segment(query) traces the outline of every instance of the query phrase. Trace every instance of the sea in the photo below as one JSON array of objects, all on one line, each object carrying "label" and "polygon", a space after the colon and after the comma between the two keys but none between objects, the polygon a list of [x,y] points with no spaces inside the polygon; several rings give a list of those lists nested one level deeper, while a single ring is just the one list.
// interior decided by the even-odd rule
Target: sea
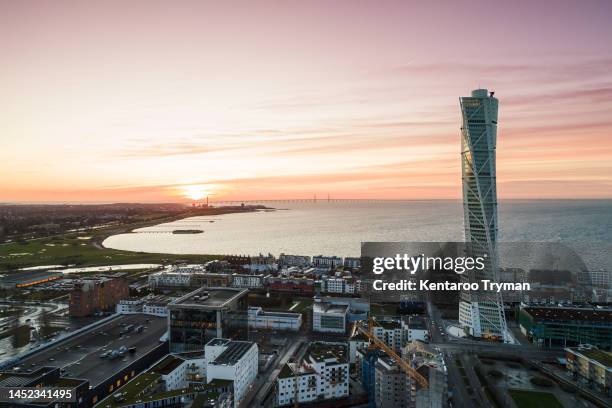
[{"label": "sea", "polygon": [[[105,247],[123,250],[157,253],[237,255],[278,254],[360,256],[361,242],[443,242],[464,240],[462,201],[456,200],[415,201],[319,201],[267,203],[273,210],[187,218],[109,237],[102,243]],[[562,242],[577,248],[590,250],[587,261],[589,269],[612,271],[612,200],[502,200],[499,204],[499,240],[507,242]],[[199,234],[172,234],[173,230],[195,229],[205,231]]]}]

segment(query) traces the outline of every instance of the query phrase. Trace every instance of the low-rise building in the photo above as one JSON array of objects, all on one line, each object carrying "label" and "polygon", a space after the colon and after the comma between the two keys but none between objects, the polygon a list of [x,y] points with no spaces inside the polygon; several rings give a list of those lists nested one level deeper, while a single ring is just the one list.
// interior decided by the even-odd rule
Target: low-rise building
[{"label": "low-rise building", "polygon": [[235,407],[238,407],[254,382],[257,376],[258,370],[258,347],[256,343],[244,341],[234,341],[226,339],[216,338],[207,343],[205,347],[206,371],[207,383],[216,380],[229,380],[233,382],[234,396],[234,401]]},{"label": "low-rise building", "polygon": [[303,268],[311,265],[311,257],[309,256],[296,255],[292,255],[281,253],[278,260],[279,266],[284,267],[290,267],[294,266]]},{"label": "low-rise building", "polygon": [[404,330],[404,342],[419,341],[425,342],[429,341],[429,332],[427,326],[425,317],[419,316],[407,316],[402,319],[402,326]]},{"label": "low-rise building", "polygon": [[297,331],[300,329],[302,322],[302,314],[298,313],[282,312],[266,312],[260,307],[249,307],[248,313],[249,323],[249,328],[268,330],[293,331]]},{"label": "low-rise building", "polygon": [[233,273],[232,276],[232,281],[231,286],[237,288],[256,289],[260,289],[264,287],[264,283],[267,275],[261,274],[243,274]]},{"label": "low-rise building", "polygon": [[0,288],[5,289],[25,288],[61,279],[63,276],[61,272],[42,270],[32,270],[30,271],[22,271],[13,273],[0,277]]},{"label": "low-rise building", "polygon": [[349,305],[336,304],[328,302],[324,302],[316,299],[313,305],[313,331],[319,332],[338,333],[345,333],[348,317]]},{"label": "low-rise building", "polygon": [[180,355],[167,355],[145,372],[137,376],[117,392],[109,396],[96,405],[97,408],[141,408],[185,406],[192,403],[197,399],[207,401],[211,407],[230,408],[234,406],[233,396],[233,383],[229,380],[213,380],[206,382],[203,377],[195,377],[191,376],[195,366],[204,366],[204,357],[196,359]]},{"label": "low-rise building", "polygon": [[310,344],[301,363],[288,363],[282,368],[277,380],[276,399],[277,406],[283,406],[298,403],[320,402],[322,401],[349,397],[349,371],[348,352],[346,344],[336,343],[315,342]]},{"label": "low-rise building", "polygon": [[569,372],[573,374],[575,379],[584,381],[591,385],[608,396],[612,396],[612,353],[603,351],[589,345],[583,345],[578,347],[566,348],[566,357],[567,363],[566,367]]},{"label": "low-rise building", "polygon": [[358,257],[345,257],[344,260],[343,264],[345,268],[354,269],[360,269],[361,265],[361,259]]},{"label": "low-rise building", "polygon": [[554,307],[528,306],[522,308],[519,313],[519,323],[521,331],[533,342],[542,347],[549,347],[553,345],[564,346],[572,346],[582,344],[590,344],[605,350],[612,348],[612,308],[588,308],[555,306]]},{"label": "low-rise building", "polygon": [[343,260],[341,257],[333,256],[327,256],[320,255],[312,257],[312,262],[313,266],[320,267],[328,269],[334,269],[338,267],[343,265]]},{"label": "low-rise building", "polygon": [[124,299],[120,300],[116,307],[116,312],[120,314],[131,314],[142,313],[144,298],[130,298],[128,299]]},{"label": "low-rise building", "polygon": [[351,278],[339,277],[330,277],[324,276],[321,280],[321,291],[324,293],[351,294],[354,294],[356,290],[355,285],[355,279]]},{"label": "low-rise building", "polygon": [[168,316],[168,310],[167,306],[173,299],[166,296],[153,296],[145,298],[143,303],[142,310],[143,314],[151,315],[156,316]]},{"label": "low-rise building", "polygon": [[310,296],[314,295],[315,289],[315,282],[313,279],[305,278],[295,278],[273,277],[266,278],[266,288],[272,292],[287,293],[303,296]]}]

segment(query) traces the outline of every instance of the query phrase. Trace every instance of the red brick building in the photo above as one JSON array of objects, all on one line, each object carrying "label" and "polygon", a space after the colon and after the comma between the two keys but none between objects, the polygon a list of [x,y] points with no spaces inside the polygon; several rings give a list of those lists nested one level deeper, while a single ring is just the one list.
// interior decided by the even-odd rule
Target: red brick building
[{"label": "red brick building", "polygon": [[78,317],[89,316],[97,312],[109,311],[113,311],[120,300],[129,298],[129,286],[127,280],[121,275],[119,276],[105,276],[89,279],[83,279],[76,283],[70,294],[69,310],[70,316]]}]

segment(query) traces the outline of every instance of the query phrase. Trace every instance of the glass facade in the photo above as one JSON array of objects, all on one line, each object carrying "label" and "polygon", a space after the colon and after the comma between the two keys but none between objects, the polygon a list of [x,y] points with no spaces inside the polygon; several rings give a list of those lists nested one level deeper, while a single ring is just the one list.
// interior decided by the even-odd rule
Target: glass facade
[{"label": "glass facade", "polygon": [[[467,243],[468,256],[485,256],[485,268],[477,274],[467,273],[461,276],[462,281],[477,282],[483,279],[498,281],[497,264],[497,238],[498,234],[496,180],[496,148],[498,109],[498,100],[485,89],[473,90],[471,97],[460,97],[462,117],[462,145],[461,152],[465,239]],[[497,293],[475,292],[463,291],[459,308],[460,322],[468,327],[472,335],[478,337],[491,337],[506,340],[507,331],[501,295]]]},{"label": "glass facade", "polygon": [[169,305],[169,330],[170,352],[201,351],[210,340],[218,337],[236,340],[248,340],[248,306],[246,296],[242,296],[220,306],[195,305],[187,304]]}]

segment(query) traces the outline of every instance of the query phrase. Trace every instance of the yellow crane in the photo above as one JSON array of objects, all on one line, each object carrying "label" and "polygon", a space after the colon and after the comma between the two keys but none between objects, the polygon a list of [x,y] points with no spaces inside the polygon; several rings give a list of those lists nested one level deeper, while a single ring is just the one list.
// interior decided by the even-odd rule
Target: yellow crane
[{"label": "yellow crane", "polygon": [[422,387],[427,388],[429,385],[428,380],[419,373],[404,360],[391,348],[373,333],[374,320],[371,316],[368,320],[368,327],[364,328],[361,322],[357,322],[356,326],[360,333],[362,333],[371,343],[371,345],[382,350],[387,353],[410,378],[414,380]]}]

